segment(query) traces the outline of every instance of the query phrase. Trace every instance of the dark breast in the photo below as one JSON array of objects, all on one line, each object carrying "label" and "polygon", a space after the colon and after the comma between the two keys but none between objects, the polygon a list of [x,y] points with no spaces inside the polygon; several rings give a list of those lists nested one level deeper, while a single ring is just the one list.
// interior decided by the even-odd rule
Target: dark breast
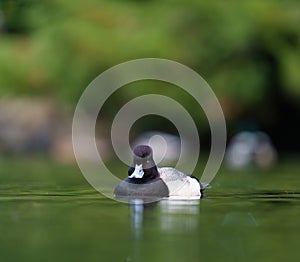
[{"label": "dark breast", "polygon": [[116,197],[127,197],[134,198],[138,197],[145,198],[157,198],[168,197],[169,193],[169,191],[165,183],[159,178],[149,181],[151,182],[143,183],[135,183],[134,180],[127,178],[119,183],[119,185],[115,188],[115,192],[114,192]]}]

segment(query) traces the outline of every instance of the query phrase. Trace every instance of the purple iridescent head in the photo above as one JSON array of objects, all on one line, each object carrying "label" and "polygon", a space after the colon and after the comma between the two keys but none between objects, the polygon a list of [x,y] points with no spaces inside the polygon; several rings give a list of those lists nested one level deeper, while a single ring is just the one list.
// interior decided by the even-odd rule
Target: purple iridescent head
[{"label": "purple iridescent head", "polygon": [[146,145],[139,145],[135,147],[133,151],[134,155],[134,157],[143,158],[147,158],[151,157],[152,159],[152,150],[150,146]]},{"label": "purple iridescent head", "polygon": [[[157,168],[153,159],[153,153],[151,147],[147,145],[137,145],[133,150],[133,162],[132,166],[129,170],[129,175],[130,177],[133,173],[133,172],[138,170],[140,172],[140,176],[143,177],[149,177],[153,175],[157,175]],[[139,175],[135,173],[133,177],[138,177]],[[144,174],[143,176],[141,175]]]}]

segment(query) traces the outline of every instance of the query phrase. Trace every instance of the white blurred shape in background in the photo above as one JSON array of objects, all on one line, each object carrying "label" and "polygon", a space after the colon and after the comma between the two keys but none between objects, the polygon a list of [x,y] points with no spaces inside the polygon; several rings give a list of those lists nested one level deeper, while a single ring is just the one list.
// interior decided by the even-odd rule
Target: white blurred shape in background
[{"label": "white blurred shape in background", "polygon": [[271,141],[270,137],[266,133],[262,132],[256,132],[244,131],[236,134],[231,140],[228,145],[226,152],[225,159],[227,164],[231,167],[237,169],[242,169],[254,164],[260,168],[269,168],[273,166],[276,162],[277,158],[277,152]]},{"label": "white blurred shape in background", "polygon": [[149,131],[141,134],[137,139],[133,141],[132,146],[134,147],[138,145],[150,145],[153,150],[153,157],[156,164],[162,165],[166,165],[171,164],[178,160],[181,153],[185,156],[185,152],[181,152],[181,144],[180,137],[175,135],[159,131]]}]

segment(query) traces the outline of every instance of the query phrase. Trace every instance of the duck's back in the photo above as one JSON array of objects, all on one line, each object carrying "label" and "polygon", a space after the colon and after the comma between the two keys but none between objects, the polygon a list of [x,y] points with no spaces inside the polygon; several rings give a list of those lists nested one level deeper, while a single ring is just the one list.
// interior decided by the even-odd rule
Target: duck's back
[{"label": "duck's back", "polygon": [[158,168],[158,171],[160,175],[160,177],[168,187],[170,197],[174,196],[175,197],[190,197],[201,196],[201,189],[199,181],[198,181],[190,176],[179,171],[174,168],[169,167],[166,167],[162,168]]}]

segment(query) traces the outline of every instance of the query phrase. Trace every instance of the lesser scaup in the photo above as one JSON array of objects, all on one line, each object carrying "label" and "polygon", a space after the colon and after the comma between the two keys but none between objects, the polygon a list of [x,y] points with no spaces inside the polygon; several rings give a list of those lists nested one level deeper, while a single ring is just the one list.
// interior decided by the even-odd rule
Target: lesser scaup
[{"label": "lesser scaup", "polygon": [[157,198],[170,197],[201,197],[206,186],[200,182],[197,178],[179,171],[174,168],[169,167],[157,168],[157,167],[153,159],[153,153],[151,147],[147,145],[139,145],[134,148],[133,153],[134,153],[132,166],[128,169],[128,177],[119,183],[114,192],[116,197],[153,197]]}]

